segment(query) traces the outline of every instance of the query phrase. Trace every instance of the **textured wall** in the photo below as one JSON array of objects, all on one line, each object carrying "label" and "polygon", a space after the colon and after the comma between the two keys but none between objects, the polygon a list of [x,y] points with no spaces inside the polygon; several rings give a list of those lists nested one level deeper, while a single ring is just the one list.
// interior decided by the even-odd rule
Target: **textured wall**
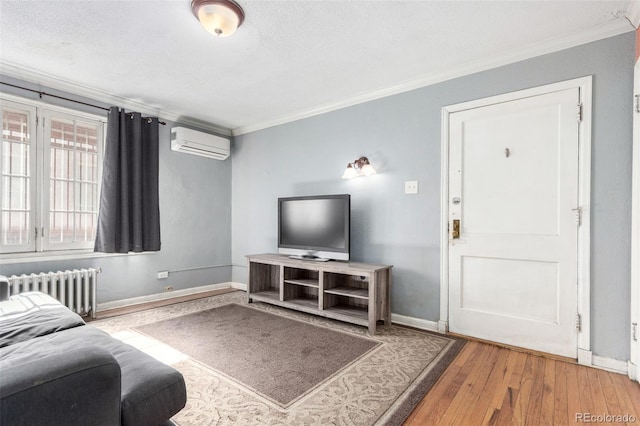
[{"label": "textured wall", "polygon": [[[233,212],[232,263],[242,265],[246,254],[277,251],[276,197],[334,193],[352,193],[352,258],[364,262],[393,264],[392,312],[398,314],[435,321],[439,320],[440,191],[441,107],[448,105],[588,75],[594,75],[594,102],[592,188],[592,350],[598,355],[623,360],[629,357],[629,315],[631,170],[632,96],[635,32],[630,33],[506,66],[279,126],[236,137],[233,154]],[[361,155],[367,155],[379,174],[367,179],[341,180],[340,176],[346,164]],[[404,195],[405,180],[419,180],[419,195]],[[233,281],[246,281],[246,267],[234,266]]]},{"label": "textured wall", "polygon": [[[231,238],[231,160],[219,161],[170,151],[170,130],[174,123],[168,121],[166,126],[160,126],[160,168],[159,185],[162,250],[157,253],[124,255],[57,261],[21,263],[14,264],[2,262],[0,266],[0,274],[7,275],[82,267],[102,267],[104,273],[99,276],[98,303],[163,292],[163,286],[171,285],[175,290],[230,281],[231,275],[230,258]],[[83,107],[77,104],[51,99],[53,103],[93,113],[103,113],[98,109]],[[36,99],[38,95],[2,86],[3,92]],[[190,269],[186,271],[171,273],[167,280],[157,280],[156,271]],[[6,77],[0,77],[1,81],[28,87],[34,86]],[[79,99],[73,95],[62,94],[68,98]],[[51,93],[59,93],[53,90],[42,89]],[[83,99],[86,103],[92,100]],[[226,265],[222,267],[210,266]]]}]

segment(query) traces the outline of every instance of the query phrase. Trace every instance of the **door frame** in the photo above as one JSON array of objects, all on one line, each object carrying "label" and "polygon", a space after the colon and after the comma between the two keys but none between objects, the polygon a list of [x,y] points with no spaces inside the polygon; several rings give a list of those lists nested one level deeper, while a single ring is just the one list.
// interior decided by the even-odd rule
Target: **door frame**
[{"label": "door frame", "polygon": [[[440,319],[438,323],[438,331],[445,334],[448,330],[449,308],[449,229],[449,118],[450,114],[457,112],[568,89],[579,88],[582,119],[579,123],[579,149],[578,204],[581,208],[581,224],[578,229],[578,265],[577,302],[580,325],[577,338],[578,346],[577,351],[579,364],[592,365],[592,355],[590,345],[590,247],[591,143],[592,111],[592,75],[542,86],[442,107],[441,136],[441,208],[440,245],[441,249],[440,278]],[[576,104],[576,119],[580,113]]]},{"label": "door frame", "polygon": [[630,358],[628,366],[628,374],[631,379],[640,382],[640,217],[640,163],[640,122],[639,101],[636,97],[640,92],[640,59],[634,66],[634,101],[632,144],[632,207],[631,240],[631,281],[630,285],[631,311],[630,325],[631,329],[630,338]]}]

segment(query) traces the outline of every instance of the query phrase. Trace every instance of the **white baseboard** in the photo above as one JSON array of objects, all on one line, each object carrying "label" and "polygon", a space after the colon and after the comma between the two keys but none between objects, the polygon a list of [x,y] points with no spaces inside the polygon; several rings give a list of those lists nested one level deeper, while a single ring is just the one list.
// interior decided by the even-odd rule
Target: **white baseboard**
[{"label": "white baseboard", "polygon": [[97,308],[97,312],[145,303],[169,299],[182,296],[191,295],[214,290],[229,288],[233,288],[246,291],[246,284],[231,282],[224,282],[226,283],[221,283],[196,287],[166,292],[143,296],[124,299],[108,302],[98,304]]},{"label": "white baseboard", "polygon": [[[226,282],[222,283],[209,285],[131,298],[114,301],[98,304],[97,311],[99,312],[111,309],[118,308],[194,294],[220,289],[231,288],[246,291],[247,284],[236,282]],[[584,365],[626,375],[635,380],[637,372],[636,366],[629,361],[622,361],[595,355],[590,351],[578,349],[578,363]],[[391,313],[391,319],[392,323],[403,325],[434,332],[443,333],[447,332],[447,321],[433,321]]]},{"label": "white baseboard", "polygon": [[230,287],[236,289],[244,291],[247,291],[247,286],[245,283],[235,282],[229,282]]},{"label": "white baseboard", "polygon": [[633,362],[629,361],[628,362],[628,376],[631,380],[640,382],[640,378],[639,371],[637,367]]},{"label": "white baseboard", "polygon": [[578,348],[577,354],[577,358],[578,364],[588,366],[592,366],[593,362],[592,360],[593,358],[592,352],[589,350],[582,349]]},{"label": "white baseboard", "polygon": [[621,361],[601,356],[595,355],[590,350],[578,349],[578,364],[608,371],[627,375],[630,374],[629,365],[628,361]]},{"label": "white baseboard", "polygon": [[438,322],[421,319],[392,313],[391,318],[392,323],[408,326],[429,331],[437,332],[439,331]]},{"label": "white baseboard", "polygon": [[595,355],[593,355],[592,360],[592,367],[598,368],[604,370],[616,373],[627,375],[629,374],[629,370],[628,361],[622,361]]}]

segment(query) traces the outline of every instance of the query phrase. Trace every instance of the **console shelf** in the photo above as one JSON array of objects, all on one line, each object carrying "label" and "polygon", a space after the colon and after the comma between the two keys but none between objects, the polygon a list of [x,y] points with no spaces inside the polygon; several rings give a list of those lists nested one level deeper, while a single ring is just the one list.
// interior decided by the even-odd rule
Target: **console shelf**
[{"label": "console shelf", "polygon": [[307,260],[292,259],[284,255],[270,254],[247,255],[249,272],[247,292],[249,302],[258,301],[368,327],[369,334],[375,334],[378,320],[382,320],[386,326],[391,323],[390,300],[391,274],[392,265],[375,265],[353,262],[334,261],[321,263]]},{"label": "console shelf", "polygon": [[330,289],[325,289],[325,293],[357,298],[368,300],[368,289],[356,288],[344,286],[340,286],[342,287],[338,287]]},{"label": "console shelf", "polygon": [[320,287],[319,286],[318,280],[310,279],[302,279],[296,280],[288,279],[283,281],[287,284],[291,284],[310,287],[316,288]]},{"label": "console shelf", "polygon": [[279,292],[277,291],[262,291],[255,293],[251,296],[255,299],[260,298],[260,299],[275,300],[279,300]]}]

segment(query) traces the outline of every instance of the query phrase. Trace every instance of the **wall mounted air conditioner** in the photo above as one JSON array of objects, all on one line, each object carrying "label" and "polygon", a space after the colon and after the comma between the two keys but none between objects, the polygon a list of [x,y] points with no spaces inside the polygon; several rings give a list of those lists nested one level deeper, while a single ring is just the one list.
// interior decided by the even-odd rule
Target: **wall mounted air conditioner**
[{"label": "wall mounted air conditioner", "polygon": [[220,160],[224,160],[230,156],[230,140],[226,138],[182,127],[173,127],[171,130],[171,149],[174,151],[197,155]]}]

